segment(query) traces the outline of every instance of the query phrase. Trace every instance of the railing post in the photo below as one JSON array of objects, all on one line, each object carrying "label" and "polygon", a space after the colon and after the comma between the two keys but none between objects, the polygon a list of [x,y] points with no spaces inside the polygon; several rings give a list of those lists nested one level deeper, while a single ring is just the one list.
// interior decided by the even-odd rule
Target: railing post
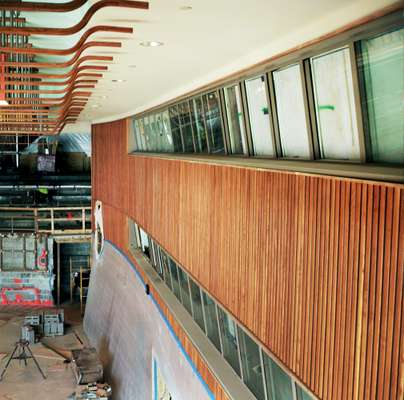
[{"label": "railing post", "polygon": [[36,208],[32,211],[34,211],[34,228],[35,232],[38,232],[39,228],[38,219],[38,209]]},{"label": "railing post", "polygon": [[73,301],[73,287],[74,281],[72,263],[72,259],[73,258],[69,257],[70,267],[70,302],[72,305]]},{"label": "railing post", "polygon": [[51,231],[53,235],[54,233],[54,210],[53,208],[50,210],[51,214]]},{"label": "railing post", "polygon": [[82,230],[84,234],[85,232],[85,227],[86,211],[84,207],[82,210]]},{"label": "railing post", "polygon": [[60,269],[61,271],[60,264],[60,244],[61,243],[57,242],[57,305],[60,305]]}]

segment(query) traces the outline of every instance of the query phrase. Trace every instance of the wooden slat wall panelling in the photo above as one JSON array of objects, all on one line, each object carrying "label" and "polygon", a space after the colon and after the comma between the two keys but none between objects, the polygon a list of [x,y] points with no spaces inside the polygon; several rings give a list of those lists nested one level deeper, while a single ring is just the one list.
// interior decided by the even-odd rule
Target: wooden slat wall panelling
[{"label": "wooden slat wall panelling", "polygon": [[364,392],[366,398],[370,398],[372,374],[365,376],[366,366],[372,365],[373,353],[373,337],[375,322],[375,317],[376,300],[375,296],[369,295],[376,292],[377,278],[377,251],[372,255],[367,249],[372,248],[377,249],[378,231],[379,227],[378,220],[378,216],[380,200],[380,188],[376,187],[368,187],[368,202],[366,244],[365,250],[366,254],[366,258],[363,294],[363,307],[362,338],[359,350],[362,357],[360,368],[360,375],[359,388],[360,392],[358,398],[362,398]]},{"label": "wooden slat wall panelling", "polygon": [[377,275],[376,286],[376,294],[375,299],[376,303],[374,321],[373,348],[373,358],[370,365],[376,366],[371,371],[371,398],[377,398],[377,385],[379,366],[380,335],[381,314],[383,290],[383,273],[384,268],[383,261],[384,263],[385,243],[385,231],[386,209],[386,188],[381,186],[380,197],[380,204],[378,240],[378,244],[383,244],[378,246],[378,250],[376,268]]},{"label": "wooden slat wall panelling", "polygon": [[402,185],[225,166],[126,154],[126,121],[94,126],[93,132],[93,196],[119,212],[126,218],[105,217],[106,231],[123,250],[127,247],[126,215],[133,218],[205,289],[321,399],[401,399],[403,394],[403,264],[404,260],[403,205],[404,191]]},{"label": "wooden slat wall panelling", "polygon": [[[397,255],[397,272],[396,289],[395,308],[393,334],[393,350],[391,370],[390,398],[404,398],[404,375],[403,371],[404,361],[404,345],[403,340],[404,330],[402,326],[404,320],[402,315],[403,311],[403,296],[404,288],[403,284],[404,276],[404,249],[400,248]],[[401,190],[401,196],[397,196],[400,203],[400,208],[397,212],[397,216],[399,225],[398,233],[399,237],[399,242],[404,242],[404,200],[403,191]]]}]

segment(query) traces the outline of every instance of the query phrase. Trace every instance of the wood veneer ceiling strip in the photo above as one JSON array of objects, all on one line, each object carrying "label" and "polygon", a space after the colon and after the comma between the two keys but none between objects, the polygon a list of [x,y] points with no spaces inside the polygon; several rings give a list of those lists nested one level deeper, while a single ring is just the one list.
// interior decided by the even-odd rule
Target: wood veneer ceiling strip
[{"label": "wood veneer ceiling strip", "polygon": [[[55,115],[59,114],[64,110],[62,109],[58,109],[56,110],[23,110],[3,111],[1,112],[1,116],[6,115],[14,116],[19,117],[17,116],[34,115],[40,115],[38,116],[47,115]],[[70,110],[80,112],[78,111],[82,111],[85,107],[84,106],[78,107],[72,107],[74,106],[67,108]]]},{"label": "wood veneer ceiling strip", "polygon": [[[50,81],[30,81],[12,80],[8,80],[4,83],[7,85],[11,85],[15,87],[17,87],[24,86],[22,87],[31,86],[39,86],[37,87],[44,86],[69,86],[73,81],[69,83],[64,82]],[[94,84],[98,83],[98,80],[77,80],[76,79],[75,84]]]},{"label": "wood veneer ceiling strip", "polygon": [[[89,29],[85,32],[77,43],[72,47],[68,49],[45,49],[39,48],[36,50],[53,52],[57,55],[66,55],[71,54],[75,52],[81,48],[90,36],[98,32],[105,32],[125,34],[133,34],[133,28],[127,27],[122,27],[102,25],[98,25]],[[16,48],[16,50],[21,50],[25,53],[25,50],[30,51],[27,49],[22,49]],[[46,54],[44,53],[34,53],[35,54]],[[10,47],[4,47],[0,49],[0,50],[6,48]],[[34,50],[36,48],[31,48]]]},{"label": "wood veneer ceiling strip", "polygon": [[[19,1],[21,2],[11,1],[3,1],[0,5],[0,9],[7,10],[23,11],[34,12],[67,12],[75,10],[81,7],[86,4],[87,0],[73,0],[73,1],[62,3],[32,2],[27,2]],[[139,9],[148,9],[150,5],[146,2],[138,1],[132,1],[132,3],[137,3]],[[121,1],[109,1],[109,3],[121,3]],[[119,7],[119,5],[112,4],[109,6],[114,6]]]},{"label": "wood veneer ceiling strip", "polygon": [[66,100],[72,98],[70,97],[77,98],[88,98],[91,96],[91,92],[75,92],[72,91],[63,96],[55,99],[51,98],[15,98],[9,99],[9,106],[1,106],[2,108],[11,109],[17,105],[30,105],[34,107],[38,106],[55,107],[62,105]]},{"label": "wood veneer ceiling strip", "polygon": [[[74,77],[80,72],[87,70],[100,71],[107,71],[109,67],[100,65],[84,65],[70,71],[66,73],[62,74],[58,74],[32,73],[28,74],[14,73],[5,73],[4,76],[6,78],[28,78],[59,79],[64,79]],[[89,76],[91,75],[86,75]]]},{"label": "wood veneer ceiling strip", "polygon": [[113,61],[113,57],[109,56],[103,56],[87,55],[89,56],[84,56],[77,61],[77,57],[73,57],[73,59],[63,63],[59,63],[31,62],[0,62],[0,67],[11,67],[38,68],[42,68],[51,69],[55,68],[58,69],[63,68],[67,68],[73,66],[73,69],[77,67],[83,63],[87,61]]},{"label": "wood veneer ceiling strip", "polygon": [[23,48],[7,47],[0,47],[0,52],[10,54],[33,54],[37,55],[41,54],[61,56],[71,54],[75,52],[80,55],[85,50],[92,47],[98,47],[119,48],[123,47],[121,42],[94,41],[86,43],[79,48],[70,52],[71,49],[64,50],[41,48],[27,47]]},{"label": "wood veneer ceiling strip", "polygon": [[[65,36],[75,34],[84,28],[90,21],[96,12],[103,8],[108,7],[137,8],[135,9],[148,9],[149,5],[145,2],[132,1],[128,0],[101,0],[90,7],[81,20],[75,25],[71,27],[65,28],[34,27],[0,27],[0,33],[23,35],[27,34],[53,36]],[[0,9],[2,9],[3,5],[0,5]]]},{"label": "wood veneer ceiling strip", "polygon": [[[56,109],[59,107],[52,104],[41,104],[27,103],[25,104],[16,104],[5,106],[0,106],[0,111],[7,110],[11,110],[15,109],[17,112],[23,109],[33,110],[37,108],[38,109],[43,109],[48,110],[46,109],[52,108]],[[74,100],[74,105],[79,106],[85,106],[86,103],[84,101],[80,101]]]},{"label": "wood veneer ceiling strip", "polygon": [[94,89],[96,85],[71,85],[71,86],[65,89],[57,90],[39,90],[17,89],[7,89],[6,88],[5,93],[18,94],[64,94],[70,90],[79,89]]}]

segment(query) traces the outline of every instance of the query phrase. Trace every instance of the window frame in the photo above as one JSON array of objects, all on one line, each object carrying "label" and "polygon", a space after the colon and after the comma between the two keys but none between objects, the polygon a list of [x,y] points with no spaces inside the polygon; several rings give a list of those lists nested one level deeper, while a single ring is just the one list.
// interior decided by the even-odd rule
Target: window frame
[{"label": "window frame", "polygon": [[[272,91],[273,107],[273,115],[275,132],[275,136],[279,142],[279,148],[278,159],[297,161],[310,160],[315,160],[314,136],[312,128],[310,113],[310,107],[308,99],[308,89],[306,79],[306,74],[304,68],[304,60],[300,58],[290,62],[286,62],[275,68],[267,72],[268,79],[271,81],[270,90]],[[282,142],[278,111],[274,77],[274,73],[282,71],[294,66],[296,65],[299,67],[299,74],[303,96],[303,103],[306,126],[307,138],[309,149],[309,153],[308,157],[303,156],[295,157],[286,156],[282,148]]]},{"label": "window frame", "polygon": [[[270,89],[267,73],[260,73],[250,77],[243,79],[242,84],[242,88],[243,98],[245,105],[245,122],[246,126],[247,138],[249,149],[250,156],[259,159],[270,159],[272,160],[279,159],[279,139],[275,133],[274,122],[274,118],[272,110],[272,105]],[[264,86],[265,90],[265,94],[268,106],[268,118],[271,131],[267,134],[272,138],[272,142],[274,147],[274,156],[268,156],[260,154],[255,154],[254,147],[254,142],[251,125],[250,110],[248,99],[247,90],[247,82],[253,80],[263,78]]]},{"label": "window frame", "polygon": [[[267,95],[269,99],[269,107],[272,111],[270,117],[276,151],[276,157],[267,157],[272,159],[302,161],[308,158],[283,157],[280,147],[278,117],[276,110],[276,99],[274,95],[273,79],[272,72],[297,62],[302,66],[300,71],[303,76],[303,84],[306,120],[308,126],[310,149],[310,160],[318,162],[371,166],[378,166],[382,167],[384,163],[372,160],[366,123],[366,111],[362,106],[363,94],[361,88],[361,79],[357,64],[360,45],[360,41],[366,39],[404,27],[401,10],[396,10],[381,17],[329,37],[317,41],[300,49],[293,50],[282,56],[269,60],[258,67],[252,67],[246,72],[240,73],[238,78],[229,79],[226,83],[214,84],[199,93],[188,96],[183,96],[181,101],[190,101],[199,97],[203,101],[203,96],[212,93],[218,94],[222,133],[224,145],[224,155],[242,158],[246,157],[267,158],[263,156],[256,156],[253,151],[247,100],[245,93],[245,82],[257,76],[264,75],[267,81]],[[311,58],[337,49],[343,47],[348,47],[350,52],[351,71],[353,83],[355,105],[354,109],[358,128],[360,151],[359,160],[321,158],[318,143],[317,121],[315,117],[315,105],[313,101],[313,95],[312,78],[309,63]],[[229,150],[227,115],[225,108],[224,88],[238,83],[241,88],[241,96],[243,104],[243,119],[248,150],[248,154],[232,154]],[[134,118],[142,118],[157,110],[161,112],[168,111],[170,107],[177,105],[181,102],[175,99],[161,107],[135,115]],[[208,154],[214,155],[210,141],[210,132],[207,132],[206,119],[205,122],[208,146]],[[153,151],[148,148],[140,151],[136,150],[135,153],[148,152]],[[402,166],[392,163],[392,167],[399,168]],[[202,106],[206,117],[206,108],[202,101]],[[169,154],[181,154],[181,153],[163,151]],[[367,172],[366,167],[363,174],[367,179]],[[205,153],[195,152],[195,154],[207,154]],[[299,171],[299,164],[295,169]],[[137,147],[141,148],[138,143]]]},{"label": "window frame", "polygon": [[[365,136],[361,103],[361,99],[359,83],[359,74],[356,62],[357,60],[357,54],[354,45],[354,39],[338,46],[334,46],[326,51],[320,52],[304,59],[304,64],[307,88],[309,88],[307,92],[309,105],[309,109],[312,129],[314,152],[316,161],[321,161],[355,164],[361,164],[366,163],[366,157]],[[317,57],[327,55],[344,48],[348,49],[350,61],[350,71],[352,79],[353,87],[354,110],[356,119],[359,150],[359,160],[335,159],[323,157],[321,156],[319,132],[316,111],[313,77],[311,65],[311,59]]]},{"label": "window frame", "polygon": [[[224,120],[225,129],[226,147],[227,148],[226,153],[228,156],[243,157],[249,157],[251,154],[251,140],[248,136],[247,126],[246,121],[245,94],[242,89],[242,83],[244,80],[239,80],[235,82],[231,82],[224,86],[220,89],[222,96],[222,108],[223,110],[222,117]],[[242,153],[233,153],[232,151],[231,138],[229,116],[226,104],[226,91],[233,87],[238,87],[240,98],[240,103],[242,115],[241,122],[242,131],[240,132],[240,136],[243,150]],[[245,143],[245,147],[244,149],[243,143]]]}]

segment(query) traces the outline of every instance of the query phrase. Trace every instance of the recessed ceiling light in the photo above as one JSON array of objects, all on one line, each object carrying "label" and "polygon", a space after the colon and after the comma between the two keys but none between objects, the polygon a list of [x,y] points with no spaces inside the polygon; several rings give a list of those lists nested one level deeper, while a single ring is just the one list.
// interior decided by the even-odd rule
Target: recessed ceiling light
[{"label": "recessed ceiling light", "polygon": [[97,108],[101,106],[98,104],[94,104],[90,107],[95,108]]},{"label": "recessed ceiling light", "polygon": [[194,8],[191,6],[182,6],[181,5],[180,10],[187,11],[191,10]]},{"label": "recessed ceiling light", "polygon": [[138,66],[134,65],[128,65],[128,68],[135,68]]},{"label": "recessed ceiling light", "polygon": [[140,45],[146,47],[156,47],[161,46],[165,43],[157,41],[143,41],[145,42],[141,42]]},{"label": "recessed ceiling light", "polygon": [[116,83],[120,83],[127,82],[125,80],[121,79],[113,79],[112,82]]}]

